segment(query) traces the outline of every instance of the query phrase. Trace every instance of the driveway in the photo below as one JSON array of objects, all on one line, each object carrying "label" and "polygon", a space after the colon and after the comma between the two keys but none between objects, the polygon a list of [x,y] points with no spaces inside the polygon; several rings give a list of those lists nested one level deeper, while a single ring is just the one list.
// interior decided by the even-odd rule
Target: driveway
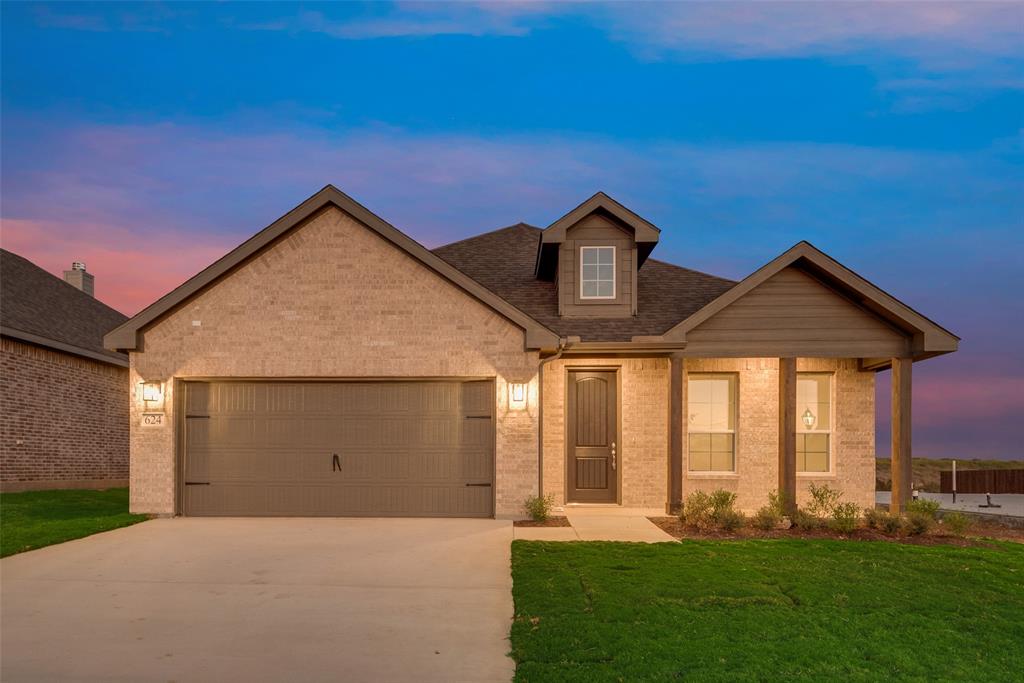
[{"label": "driveway", "polygon": [[507,637],[513,612],[510,571],[511,523],[491,520],[431,519],[196,519],[161,519],[4,559],[0,564],[2,595],[2,651],[0,677],[7,683],[26,680],[127,681],[471,681],[510,680],[514,670]]}]

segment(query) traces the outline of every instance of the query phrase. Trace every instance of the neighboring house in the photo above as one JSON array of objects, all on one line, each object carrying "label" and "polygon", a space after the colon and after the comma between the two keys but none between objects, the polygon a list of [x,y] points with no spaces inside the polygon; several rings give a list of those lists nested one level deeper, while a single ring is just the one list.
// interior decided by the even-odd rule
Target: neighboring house
[{"label": "neighboring house", "polygon": [[105,333],[126,321],[127,317],[93,298],[94,279],[82,263],[74,263],[63,281],[14,253],[0,249],[0,489],[7,491],[64,488],[103,488],[128,484],[128,357],[123,353],[106,350],[101,342]]},{"label": "neighboring house", "polygon": [[651,259],[661,231],[600,192],[544,229],[519,224],[429,251],[330,185],[105,337],[106,348],[129,352],[131,363],[131,507],[136,512],[195,515],[522,516],[524,499],[541,491],[560,504],[598,504],[677,509],[688,492],[724,488],[737,492],[741,509],[759,508],[773,488],[804,500],[811,482],[827,483],[861,506],[874,505],[875,372],[892,367],[896,501],[909,495],[911,362],[956,350],[959,339],[803,241],[738,283]]}]

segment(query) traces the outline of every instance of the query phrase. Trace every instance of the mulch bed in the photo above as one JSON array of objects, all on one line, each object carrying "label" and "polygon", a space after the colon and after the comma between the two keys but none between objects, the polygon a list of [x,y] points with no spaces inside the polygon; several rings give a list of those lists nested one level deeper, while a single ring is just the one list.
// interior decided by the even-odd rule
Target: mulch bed
[{"label": "mulch bed", "polygon": [[969,529],[964,537],[944,534],[935,531],[919,536],[892,536],[873,529],[861,528],[850,534],[840,534],[827,529],[809,530],[794,528],[784,530],[762,531],[754,528],[744,527],[731,533],[714,531],[704,532],[684,526],[677,517],[649,517],[648,519],[668,534],[678,539],[699,540],[734,540],[795,538],[804,539],[836,539],[895,542],[916,545],[954,545],[962,547],[985,545],[984,539],[995,539],[1024,543],[1024,530],[987,523],[977,522]]},{"label": "mulch bed", "polygon": [[531,520],[518,520],[514,521],[514,527],[570,527],[571,525],[566,517],[549,517],[548,519],[542,522]]}]

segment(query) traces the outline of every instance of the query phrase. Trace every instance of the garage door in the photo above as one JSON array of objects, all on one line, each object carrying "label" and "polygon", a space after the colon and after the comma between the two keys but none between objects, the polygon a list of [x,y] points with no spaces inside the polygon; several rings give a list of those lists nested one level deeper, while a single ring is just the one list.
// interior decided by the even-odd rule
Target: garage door
[{"label": "garage door", "polygon": [[494,453],[494,384],[486,381],[315,382],[190,382],[185,385],[185,401],[182,506],[185,515],[276,516],[492,516]]}]

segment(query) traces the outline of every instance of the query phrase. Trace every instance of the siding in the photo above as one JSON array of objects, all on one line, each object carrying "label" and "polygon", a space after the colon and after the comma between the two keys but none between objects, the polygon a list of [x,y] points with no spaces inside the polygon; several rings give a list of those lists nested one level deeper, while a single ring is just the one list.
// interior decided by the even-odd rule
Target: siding
[{"label": "siding", "polygon": [[830,356],[849,357],[888,356],[905,354],[908,348],[907,337],[881,320],[798,269],[791,267],[783,270],[686,334],[687,355],[708,356],[727,354],[762,356],[820,355],[826,347]]},{"label": "siding", "polygon": [[[602,216],[590,215],[568,230],[559,251],[558,285],[559,289],[559,314],[566,317],[611,318],[632,316],[636,309],[636,248],[632,234]],[[616,298],[612,300],[584,300],[579,297],[578,283],[581,265],[579,252],[581,246],[615,246],[617,265],[616,282]]]}]

